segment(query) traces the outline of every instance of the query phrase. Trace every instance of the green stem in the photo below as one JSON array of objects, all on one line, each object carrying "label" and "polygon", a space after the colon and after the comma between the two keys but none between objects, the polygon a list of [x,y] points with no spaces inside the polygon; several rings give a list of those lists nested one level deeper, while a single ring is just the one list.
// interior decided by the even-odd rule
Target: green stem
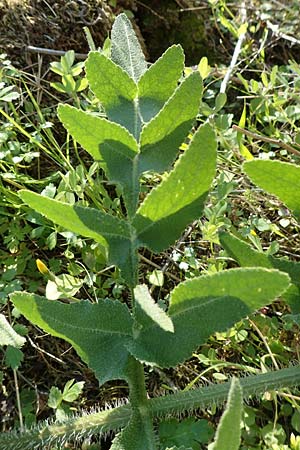
[{"label": "green stem", "polygon": [[[144,368],[142,364],[134,358],[130,356],[127,368],[129,391],[129,398],[132,411],[132,415],[130,420],[126,439],[129,443],[131,439],[132,441],[131,449],[135,448],[139,445],[141,449],[153,450],[157,449],[152,417],[149,406],[149,401],[147,397],[147,392],[145,383]],[[141,438],[143,443],[141,445],[137,444]]]},{"label": "green stem", "polygon": [[[96,412],[78,417],[69,419],[63,424],[41,424],[37,427],[22,432],[0,433],[0,450],[23,450],[42,449],[55,442],[65,442],[75,436],[79,438],[110,432],[115,432],[126,426],[132,416],[132,409],[130,405],[125,405],[106,411]],[[140,388],[131,392],[131,401],[136,402],[142,401],[142,413],[145,406],[149,408],[153,419],[192,411],[198,409],[204,409],[214,404],[219,405],[225,403],[230,387],[230,382],[198,388],[190,391],[183,391],[173,394],[146,400],[142,367],[140,363],[136,362],[135,379],[140,384]],[[244,398],[261,394],[268,391],[300,385],[300,365],[288,368],[257,375],[252,375],[240,379]]]}]

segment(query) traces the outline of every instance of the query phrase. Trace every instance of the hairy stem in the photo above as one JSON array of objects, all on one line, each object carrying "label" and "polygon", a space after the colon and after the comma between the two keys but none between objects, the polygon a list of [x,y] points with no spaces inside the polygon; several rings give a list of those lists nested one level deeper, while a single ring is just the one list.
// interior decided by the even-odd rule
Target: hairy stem
[{"label": "hairy stem", "polygon": [[[0,450],[21,450],[44,449],[53,442],[65,442],[69,439],[83,437],[117,431],[126,426],[132,415],[131,405],[125,405],[110,410],[92,413],[78,417],[69,418],[65,423],[49,424],[45,423],[23,432],[0,433]],[[222,384],[198,388],[190,391],[184,391],[173,394],[147,400],[147,405],[150,410],[153,419],[190,411],[198,409],[203,409],[214,404],[218,405],[225,402],[230,388],[230,381]],[[252,375],[240,379],[244,398],[254,395],[261,394],[269,390],[276,390],[286,387],[292,387],[300,384],[300,365],[288,368],[257,375]]]}]

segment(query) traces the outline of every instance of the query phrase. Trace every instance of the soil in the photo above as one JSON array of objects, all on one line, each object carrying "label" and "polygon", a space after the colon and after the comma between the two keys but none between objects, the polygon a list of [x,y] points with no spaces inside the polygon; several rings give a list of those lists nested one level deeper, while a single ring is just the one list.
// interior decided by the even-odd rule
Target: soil
[{"label": "soil", "polygon": [[162,2],[157,0],[140,1],[132,0],[113,1],[87,0],[0,0],[0,21],[2,25],[0,32],[0,51],[7,53],[15,66],[24,67],[35,61],[37,57],[28,52],[27,46],[32,46],[64,51],[72,49],[78,53],[88,53],[89,47],[82,27],[88,26],[97,47],[101,46],[108,35],[115,17],[119,13],[125,11],[132,17],[136,32],[139,38],[147,58],[151,61],[156,60],[164,50],[174,43],[181,43],[185,50],[188,65],[197,64],[202,56],[210,53],[213,60],[220,51],[216,44],[217,36],[214,38],[208,30],[212,25],[211,12],[210,7],[198,10],[188,10],[198,3],[192,0],[186,1],[166,0]]},{"label": "soil", "polygon": [[[198,63],[202,56],[207,56],[210,64],[229,64],[235,43],[229,33],[220,30],[212,18],[211,8],[206,1],[186,0],[104,0],[0,0],[0,51],[7,53],[15,66],[23,68],[37,61],[37,55],[28,52],[28,46],[32,46],[61,51],[73,50],[78,53],[86,54],[89,50],[83,28],[88,27],[96,46],[102,46],[104,41],[108,36],[115,16],[122,12],[126,12],[131,18],[147,59],[151,62],[155,61],[169,46],[175,43],[179,43],[183,46],[186,56],[186,64],[190,66]],[[299,60],[299,45],[293,45],[284,39],[278,39],[270,32],[270,40],[265,59],[273,62],[276,58],[276,64],[279,54],[281,64],[290,59]],[[253,51],[259,44],[259,37],[255,32],[252,38]],[[45,64],[53,61],[54,57],[43,56]],[[260,25],[258,34],[262,32],[264,25]]]}]

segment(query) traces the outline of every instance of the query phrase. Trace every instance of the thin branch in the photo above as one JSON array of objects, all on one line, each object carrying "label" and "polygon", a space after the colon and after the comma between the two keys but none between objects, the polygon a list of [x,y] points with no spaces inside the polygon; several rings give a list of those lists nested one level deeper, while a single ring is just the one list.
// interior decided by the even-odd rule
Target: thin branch
[{"label": "thin branch", "polygon": [[293,43],[293,44],[297,44],[300,45],[300,40],[288,35],[284,33],[279,30],[279,25],[276,25],[272,23],[269,21],[266,22],[268,28],[277,36],[280,38],[281,38]]},{"label": "thin branch", "polygon": [[[237,62],[240,53],[242,48],[242,45],[246,35],[246,31],[242,33],[241,33],[236,44],[235,48],[230,64],[223,80],[221,84],[220,91],[220,93],[225,93],[226,91],[227,85],[233,72]],[[245,24],[247,20],[247,12],[244,0],[241,5],[241,19],[242,24]]]},{"label": "thin branch", "polygon": [[36,344],[33,341],[28,335],[27,338],[29,342],[30,342],[31,346],[40,352],[44,353],[45,354],[58,362],[64,365],[67,363],[65,362],[59,358],[53,355],[45,350],[41,348]]},{"label": "thin branch", "polygon": [[273,363],[276,370],[279,370],[279,367],[273,353],[270,348],[268,344],[267,340],[261,331],[255,323],[255,322],[249,319],[249,322],[256,331],[263,342]]},{"label": "thin branch", "polygon": [[251,132],[240,127],[236,125],[233,125],[232,128],[233,129],[239,132],[258,140],[277,145],[283,148],[289,152],[294,154],[298,156],[300,156],[300,151],[297,150],[290,145],[280,140],[275,139],[271,138]]},{"label": "thin branch", "polygon": [[18,413],[20,426],[20,430],[23,431],[24,431],[24,427],[22,411],[20,396],[18,380],[17,374],[17,370],[15,369],[13,369],[13,374],[15,386],[16,397]]},{"label": "thin branch", "polygon": [[[55,50],[46,48],[31,46],[26,46],[26,51],[33,53],[39,53],[46,54],[54,56],[64,56],[66,53],[66,51],[59,50]],[[86,59],[88,55],[88,54],[79,53],[75,53],[75,57],[79,59]]]},{"label": "thin branch", "polygon": [[[144,256],[140,254],[139,255],[140,259],[146,263],[154,267],[159,270],[162,270],[163,272],[163,269],[161,269],[161,266],[155,263]],[[181,281],[178,277],[171,273],[166,271],[164,271],[164,273],[175,281],[177,282],[181,282]]]}]

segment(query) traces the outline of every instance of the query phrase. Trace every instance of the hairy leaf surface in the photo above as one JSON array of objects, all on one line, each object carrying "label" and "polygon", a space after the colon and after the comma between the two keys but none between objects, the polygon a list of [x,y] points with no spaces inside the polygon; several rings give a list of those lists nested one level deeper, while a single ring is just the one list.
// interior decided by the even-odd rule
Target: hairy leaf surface
[{"label": "hairy leaf surface", "polygon": [[127,346],[131,353],[138,359],[164,367],[174,366],[188,358],[198,346],[205,342],[210,335],[217,331],[221,332],[229,328],[235,323],[271,301],[285,291],[289,285],[289,276],[276,270],[260,268],[247,268],[245,269],[232,269],[211,275],[206,275],[180,284],[171,292],[170,305],[168,313],[174,325],[174,333],[165,332],[147,317],[143,319],[148,322],[133,344],[129,342]]},{"label": "hairy leaf surface", "polygon": [[[168,315],[160,308],[158,304],[154,302],[146,285],[138,285],[134,290],[134,294],[135,300],[144,313],[154,322],[160,327],[166,331],[174,332],[174,327],[172,321]],[[143,326],[143,314],[141,314],[141,320],[140,325]],[[139,322],[139,314],[137,313],[136,318]]]},{"label": "hairy leaf surface", "polygon": [[96,305],[86,301],[70,304],[66,304],[56,301],[49,301],[37,295],[23,292],[15,292],[10,296],[17,309],[30,321],[52,335],[63,339],[70,343],[81,357],[95,373],[100,383],[113,379],[126,378],[125,369],[129,355],[124,345],[131,338],[132,318],[127,307],[116,300],[100,300]]},{"label": "hairy leaf surface", "polygon": [[58,115],[60,120],[71,135],[96,161],[103,161],[103,156],[101,152],[103,143],[109,146],[112,150],[121,154],[130,159],[134,158],[138,150],[137,142],[134,138],[125,128],[114,122],[111,122],[104,118],[98,117],[68,105],[59,105],[58,110]]},{"label": "hairy leaf surface", "polygon": [[138,144],[134,138],[125,128],[118,124],[92,115],[67,105],[60,105],[58,110],[60,119],[66,128],[70,133],[93,157],[96,160],[104,162],[104,167],[107,175],[111,182],[118,184],[122,189],[125,203],[128,214],[132,216],[136,211],[139,193],[139,181],[136,167],[137,161]]},{"label": "hairy leaf surface", "polygon": [[138,238],[142,244],[154,251],[162,251],[177,239],[188,224],[201,215],[203,205],[215,173],[216,155],[216,144],[215,135],[210,126],[207,124],[200,127],[195,134],[188,148],[181,156],[168,176],[163,180],[159,186],[151,191],[138,210],[134,223],[138,233]]},{"label": "hairy leaf surface", "polygon": [[85,207],[74,205],[74,206],[55,200],[40,195],[26,190],[20,190],[20,196],[23,201],[36,211],[44,215],[57,224],[77,234],[92,238],[103,245],[108,245],[110,263],[118,266],[122,271],[124,277],[130,285],[136,285],[136,272],[137,258],[135,248],[132,244],[130,225],[126,222],[115,217],[92,208]]},{"label": "hairy leaf surface", "polygon": [[287,207],[291,209],[297,218],[300,219],[300,167],[293,164],[279,161],[273,161],[254,160],[244,163],[243,168],[244,171],[255,184],[271,194],[278,196],[281,201],[285,203]]},{"label": "hairy leaf surface", "polygon": [[0,314],[0,346],[9,345],[15,347],[21,347],[26,341],[26,339],[15,332],[13,328],[9,323],[6,318],[3,314]]},{"label": "hairy leaf surface", "polygon": [[222,232],[219,235],[220,242],[230,257],[236,260],[241,267],[259,267],[274,268],[287,273],[290,277],[292,285],[282,294],[282,298],[287,301],[294,313],[300,312],[300,263],[299,263],[281,258],[277,258],[271,255],[266,254],[253,249],[250,245],[230,233]]},{"label": "hairy leaf surface", "polygon": [[152,439],[147,436],[143,421],[142,415],[137,412],[139,411],[134,411],[133,416],[130,420],[127,426],[119,433],[118,433],[114,439],[110,450],[156,450],[156,446],[154,447]]},{"label": "hairy leaf surface", "polygon": [[173,93],[177,86],[180,77],[184,69],[184,54],[181,45],[174,45],[166,50],[166,51],[141,77],[138,84],[138,95],[140,99],[140,111],[143,118],[143,122],[147,122],[153,118],[160,110]]},{"label": "hairy leaf surface", "polygon": [[241,424],[243,408],[243,404],[242,389],[239,380],[235,378],[233,378],[228,396],[226,408],[222,416],[216,432],[216,436],[213,444],[209,446],[209,450],[239,450],[241,441]]},{"label": "hairy leaf surface", "polygon": [[162,172],[168,169],[174,160],[178,152],[179,146],[182,144],[191,128],[199,109],[202,92],[202,83],[199,73],[194,73],[184,80],[179,86],[160,112],[143,128],[140,145],[141,149],[141,154],[139,160],[139,172],[150,171]]},{"label": "hairy leaf surface", "polygon": [[134,100],[137,93],[137,86],[130,76],[119,66],[99,52],[91,52],[89,55],[85,65],[87,78],[91,89],[103,105],[106,111],[109,120],[119,123],[129,130],[136,138],[139,134],[141,125],[141,120],[138,108]]},{"label": "hairy leaf surface", "polygon": [[111,57],[113,61],[125,70],[132,79],[133,79],[136,83],[147,69],[147,64],[140,44],[130,21],[124,13],[118,15],[112,27],[111,38]]}]

